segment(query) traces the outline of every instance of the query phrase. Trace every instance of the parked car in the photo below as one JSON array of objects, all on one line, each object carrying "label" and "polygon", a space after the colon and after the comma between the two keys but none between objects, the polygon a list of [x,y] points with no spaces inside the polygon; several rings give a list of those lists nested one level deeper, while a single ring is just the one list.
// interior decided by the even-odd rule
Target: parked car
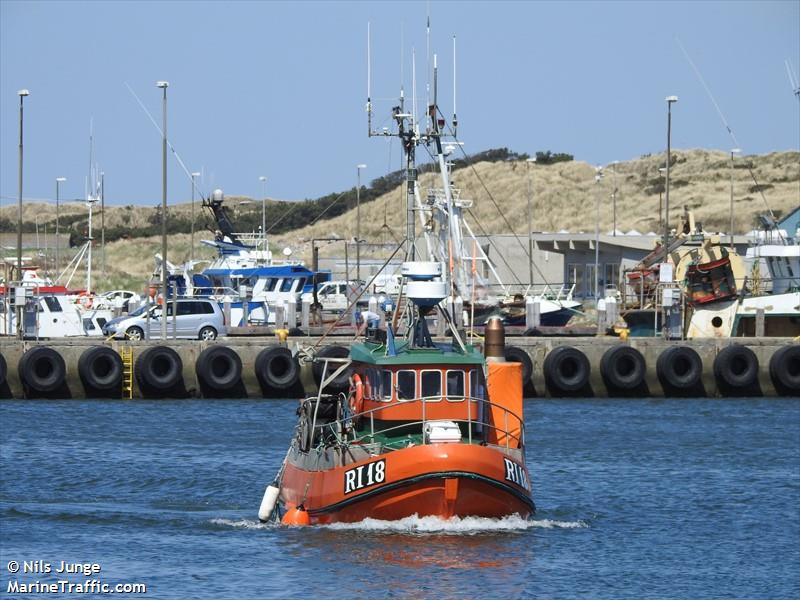
[{"label": "parked car", "polygon": [[[168,338],[173,336],[173,327],[175,327],[177,337],[182,338],[210,340],[216,339],[218,335],[226,335],[224,316],[219,304],[215,300],[196,298],[198,299],[177,299],[177,313],[173,321],[173,301],[167,304],[166,314]],[[148,322],[148,306],[143,306],[128,315],[110,320],[103,327],[103,335],[136,340],[147,338]],[[153,305],[149,307],[150,314],[149,320],[150,338],[160,334],[163,309],[161,305]]]},{"label": "parked car", "polygon": [[127,290],[114,290],[103,294],[94,298],[94,308],[99,308],[116,309],[121,311],[127,313],[139,306],[141,302],[141,296],[135,292]]}]

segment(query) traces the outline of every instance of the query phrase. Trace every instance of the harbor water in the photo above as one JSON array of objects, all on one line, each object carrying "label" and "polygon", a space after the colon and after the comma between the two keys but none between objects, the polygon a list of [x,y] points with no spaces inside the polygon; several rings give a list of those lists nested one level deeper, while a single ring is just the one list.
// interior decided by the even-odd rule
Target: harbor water
[{"label": "harbor water", "polygon": [[[22,597],[9,589],[11,583],[100,580],[107,583],[144,583],[148,593],[134,596],[164,599],[205,598],[573,598],[797,598],[800,594],[800,404],[797,399],[659,400],[531,400],[526,403],[527,456],[538,512],[533,519],[439,521],[427,518],[302,529],[260,524],[255,516],[263,493],[286,452],[295,419],[294,401],[0,401],[0,597]],[[55,573],[61,562],[100,565],[91,575]],[[34,572],[47,562],[52,573]]]}]

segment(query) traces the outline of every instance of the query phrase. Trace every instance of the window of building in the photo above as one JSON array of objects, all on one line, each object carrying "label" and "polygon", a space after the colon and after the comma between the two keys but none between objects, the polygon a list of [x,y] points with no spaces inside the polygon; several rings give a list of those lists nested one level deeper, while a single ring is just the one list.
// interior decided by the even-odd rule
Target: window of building
[{"label": "window of building", "polygon": [[[595,264],[587,264],[585,267],[584,290],[584,297],[594,297],[595,293]],[[598,286],[600,285],[598,281]]]},{"label": "window of building", "polygon": [[605,266],[604,287],[612,286],[619,287],[619,264],[610,263],[606,263]]}]

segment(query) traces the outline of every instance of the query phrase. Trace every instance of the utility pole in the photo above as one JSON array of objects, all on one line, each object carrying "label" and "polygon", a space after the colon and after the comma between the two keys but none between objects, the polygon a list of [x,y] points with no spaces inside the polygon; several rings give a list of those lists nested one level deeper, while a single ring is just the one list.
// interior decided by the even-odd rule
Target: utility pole
[{"label": "utility pole", "polygon": [[669,250],[669,202],[670,180],[671,146],[671,105],[679,100],[677,96],[668,96],[666,100],[668,107],[667,134],[666,178],[665,185],[665,207],[664,230],[663,238],[664,250],[664,262],[668,262]]},{"label": "utility pole", "polygon": [[360,228],[361,221],[360,216],[360,204],[361,170],[366,168],[367,165],[363,164],[359,164],[357,167],[357,204],[356,227],[356,281],[361,282],[360,273],[360,247],[361,243]]}]

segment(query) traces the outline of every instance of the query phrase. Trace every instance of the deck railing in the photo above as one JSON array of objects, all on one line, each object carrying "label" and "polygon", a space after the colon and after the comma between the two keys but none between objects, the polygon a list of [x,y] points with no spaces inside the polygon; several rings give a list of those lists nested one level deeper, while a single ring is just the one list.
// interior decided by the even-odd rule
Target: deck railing
[{"label": "deck railing", "polygon": [[[357,413],[350,412],[348,401],[343,393],[335,401],[331,398],[313,397],[303,401],[312,426],[305,429],[309,437],[304,445],[307,449],[315,445],[379,445],[378,453],[400,449],[384,442],[385,438],[403,432],[419,435],[422,446],[428,443],[424,435],[426,424],[434,422],[449,421],[465,427],[466,435],[462,432],[462,440],[470,444],[475,442],[488,443],[493,439],[499,445],[509,449],[523,449],[525,442],[524,423],[521,417],[504,406],[482,398],[466,397],[460,403],[448,402],[447,406],[453,412],[447,418],[427,418],[427,404],[435,402],[438,406],[442,400],[440,396],[405,400],[401,403],[390,403]],[[401,406],[405,407],[420,404],[421,420],[408,421],[404,420],[392,425],[387,425],[391,420],[380,418],[386,413]],[[317,423],[319,402],[337,402],[337,415],[341,414],[341,418],[323,423]],[[375,420],[382,420],[385,425],[376,430]],[[464,414],[459,417],[457,409],[464,406]],[[502,423],[495,422],[498,414],[502,414]],[[407,443],[408,438],[398,437],[398,441]],[[368,428],[356,423],[369,423]],[[476,416],[472,413],[477,407]]]}]

